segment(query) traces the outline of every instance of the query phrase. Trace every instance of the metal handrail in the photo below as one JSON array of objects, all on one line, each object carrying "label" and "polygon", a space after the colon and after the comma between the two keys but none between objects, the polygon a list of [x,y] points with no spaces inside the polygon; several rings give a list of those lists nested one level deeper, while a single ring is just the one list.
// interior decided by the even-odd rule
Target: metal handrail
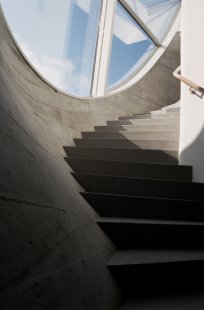
[{"label": "metal handrail", "polygon": [[182,76],[180,72],[181,72],[181,67],[179,66],[173,73],[174,77],[178,79],[187,85],[191,87],[190,88],[189,91],[190,89],[191,94],[196,95],[201,98],[203,97],[204,93],[204,88],[200,86],[195,83],[194,83],[188,79]]}]

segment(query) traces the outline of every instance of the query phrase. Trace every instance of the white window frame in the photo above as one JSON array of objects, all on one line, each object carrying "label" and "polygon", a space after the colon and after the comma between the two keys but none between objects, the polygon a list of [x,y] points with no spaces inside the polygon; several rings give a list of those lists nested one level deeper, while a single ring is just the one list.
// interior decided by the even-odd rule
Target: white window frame
[{"label": "white window frame", "polygon": [[96,51],[94,70],[93,75],[93,79],[91,95],[94,97],[102,96],[105,94],[108,74],[109,69],[110,55],[112,43],[112,37],[114,20],[115,10],[117,0],[102,0],[101,14],[99,24],[98,37]]},{"label": "white window frame", "polygon": [[[129,14],[139,25],[151,40],[155,44],[156,48],[160,55],[164,52],[164,46],[144,23],[125,0],[102,0],[100,18],[98,32],[98,36],[96,46],[95,60],[93,72],[91,94],[92,97],[100,97],[104,96],[109,93],[117,91],[118,86],[113,87],[113,89],[108,90],[107,85],[109,70],[112,42],[114,23],[115,12],[117,3],[120,3]],[[147,64],[145,61],[144,66]],[[171,26],[174,22],[173,20]],[[149,57],[148,60],[149,63]]]}]

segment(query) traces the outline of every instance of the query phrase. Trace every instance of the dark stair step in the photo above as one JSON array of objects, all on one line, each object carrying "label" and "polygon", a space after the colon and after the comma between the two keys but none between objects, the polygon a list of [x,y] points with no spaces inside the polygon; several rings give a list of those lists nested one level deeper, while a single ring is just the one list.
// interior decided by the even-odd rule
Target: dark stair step
[{"label": "dark stair step", "polygon": [[140,297],[135,291],[135,296],[131,299],[125,300],[118,310],[203,310],[204,300],[204,289],[197,290],[189,289],[183,292],[180,292],[161,294],[159,290],[156,292],[147,294],[143,293]]},{"label": "dark stair step", "polygon": [[150,197],[155,197],[177,199],[193,200],[204,201],[204,184],[200,183],[176,182],[177,181],[158,180],[146,179],[130,177],[97,175],[84,173],[76,173],[72,173],[75,178],[85,190],[89,192],[102,193],[122,195],[137,196]]},{"label": "dark stair step", "polygon": [[132,249],[136,248],[145,249],[204,249],[204,223],[198,222],[169,221],[165,220],[150,220],[138,219],[112,218],[101,218],[96,221],[103,230],[115,244],[120,249]]},{"label": "dark stair step", "polygon": [[113,217],[151,219],[175,220],[194,221],[204,221],[204,202],[183,200],[169,199],[159,198],[143,197],[129,196],[115,195],[99,193],[85,192],[81,194],[94,209],[103,217]]},{"label": "dark stair step", "polygon": [[153,164],[142,163],[126,162],[117,161],[97,160],[90,159],[69,157],[65,159],[75,172],[83,173],[107,175],[120,176],[137,177],[155,179],[159,179],[174,180],[188,182],[192,182],[192,167],[188,166],[169,165]]},{"label": "dark stair step", "polygon": [[138,162],[155,163],[178,164],[178,151],[171,151],[163,150],[165,151],[158,150],[154,150],[132,149],[110,148],[101,148],[79,147],[71,146],[69,147],[64,147],[65,151],[69,157],[73,157],[84,158],[95,159],[112,160]]},{"label": "dark stair step", "polygon": [[76,146],[83,147],[90,147],[107,148],[111,148],[140,149],[169,150],[173,151],[177,151],[179,145],[178,140],[130,140],[132,141],[125,139],[74,139]]},{"label": "dark stair step", "polygon": [[135,250],[117,250],[109,262],[108,266],[112,274],[125,295],[135,295],[138,291],[142,292],[153,291],[155,292],[160,291],[181,291],[184,289],[193,289],[201,287],[204,287],[201,283],[204,276],[204,250],[181,250],[171,249],[167,250],[157,249],[149,249],[147,250],[141,249]]}]

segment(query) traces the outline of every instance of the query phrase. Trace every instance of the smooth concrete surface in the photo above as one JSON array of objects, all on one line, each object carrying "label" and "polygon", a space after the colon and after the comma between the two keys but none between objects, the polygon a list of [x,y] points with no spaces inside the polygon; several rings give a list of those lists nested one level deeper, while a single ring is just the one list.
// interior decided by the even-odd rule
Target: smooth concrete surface
[{"label": "smooth concrete surface", "polygon": [[[201,99],[195,95],[192,95],[189,91],[189,87],[183,84],[182,83],[181,92],[181,123],[180,146],[180,163],[194,166],[193,167],[193,180],[197,182],[204,182],[204,105],[204,97]],[[191,0],[183,1],[182,6],[181,51],[181,71],[183,76],[203,87],[204,87],[204,41],[201,36],[202,30],[204,26],[204,2],[200,0],[195,1]]]},{"label": "smooth concrete surface", "polygon": [[104,125],[106,120],[117,119],[119,116],[148,111],[175,102],[179,96],[179,83],[172,78],[172,71],[179,63],[179,39],[177,35],[158,63],[138,85],[131,88],[123,93],[113,96],[96,100],[79,100],[56,92],[36,75],[25,61],[14,44],[8,32],[1,14],[0,15],[0,161],[0,273],[0,309],[65,309],[76,310],[80,309],[97,310],[116,309],[120,299],[120,295],[113,279],[106,267],[106,262],[115,247],[95,223],[95,213],[80,196],[78,192],[82,190],[72,177],[67,164],[64,160],[64,145],[73,145],[73,138],[80,137],[80,131],[89,129],[96,125]]}]

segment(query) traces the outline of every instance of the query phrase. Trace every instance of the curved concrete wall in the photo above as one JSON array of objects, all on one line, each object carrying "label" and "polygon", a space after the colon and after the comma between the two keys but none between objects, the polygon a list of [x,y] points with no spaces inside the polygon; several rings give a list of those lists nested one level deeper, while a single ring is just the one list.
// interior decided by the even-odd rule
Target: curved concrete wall
[{"label": "curved concrete wall", "polygon": [[176,36],[168,49],[155,67],[151,70],[147,76],[136,85],[123,93],[111,97],[94,100],[79,100],[56,92],[42,80],[38,76],[28,65],[16,47],[7,30],[2,14],[0,16],[0,168],[0,309],[7,309],[94,309],[115,309],[120,299],[120,295],[111,276],[106,268],[106,261],[115,248],[95,223],[96,215],[77,192],[81,190],[70,175],[68,166],[63,159],[64,155],[63,146],[72,144],[73,138],[79,136],[81,130],[92,128],[96,124],[104,124],[106,120],[115,119],[119,116],[131,113],[143,112],[156,109],[168,104],[174,103],[179,97],[179,84],[172,77],[172,71],[179,63],[179,40]]}]

